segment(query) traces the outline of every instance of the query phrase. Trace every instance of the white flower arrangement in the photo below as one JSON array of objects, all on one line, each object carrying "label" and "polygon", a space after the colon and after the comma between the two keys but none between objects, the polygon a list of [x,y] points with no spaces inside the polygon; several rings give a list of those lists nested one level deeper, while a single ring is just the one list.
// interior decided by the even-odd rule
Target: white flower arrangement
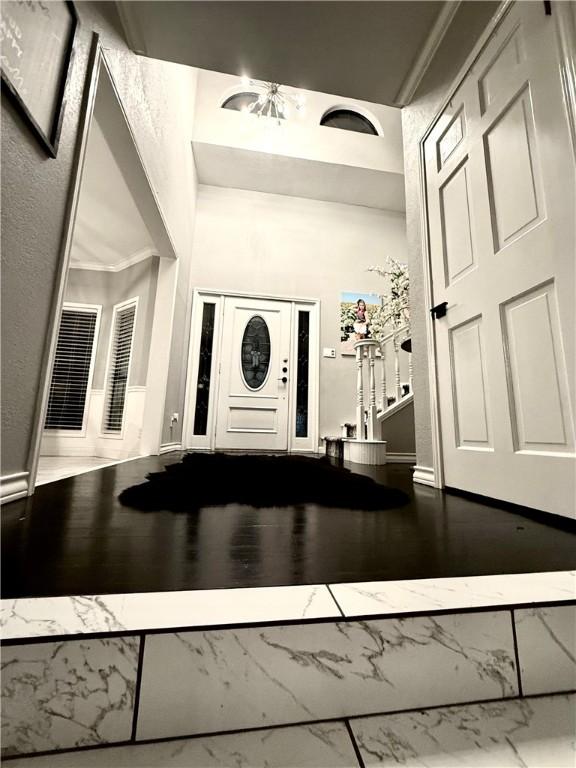
[{"label": "white flower arrangement", "polygon": [[372,312],[370,323],[370,336],[380,342],[393,330],[409,324],[410,320],[409,311],[409,277],[407,265],[401,263],[391,257],[387,257],[388,268],[381,266],[374,266],[368,267],[367,271],[374,272],[384,278],[389,278],[390,284],[390,293],[381,296],[381,307]]}]

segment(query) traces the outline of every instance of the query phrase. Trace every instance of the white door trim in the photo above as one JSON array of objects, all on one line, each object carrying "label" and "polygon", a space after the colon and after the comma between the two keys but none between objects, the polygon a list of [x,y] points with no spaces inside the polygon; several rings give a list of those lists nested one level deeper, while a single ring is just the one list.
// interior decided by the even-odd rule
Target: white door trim
[{"label": "white door trim", "polygon": [[[117,104],[121,113],[121,120],[126,129],[128,147],[135,153],[143,182],[142,193],[148,215],[146,219],[152,228],[154,240],[161,244],[159,255],[172,264],[177,265],[177,254],[155,191],[150,179],[120,97],[99,35],[94,32],[88,66],[88,83],[85,90],[82,110],[80,114],[75,162],[71,174],[71,185],[67,203],[61,254],[42,364],[40,382],[36,403],[34,425],[28,457],[29,470],[27,489],[28,496],[34,493],[49,392],[61,314],[65,295],[73,237],[91,125],[95,106],[98,87],[101,75],[109,80]],[[159,381],[158,389],[165,389],[168,375],[167,367],[157,366],[149,370],[148,385],[151,379]],[[172,300],[169,309],[169,329],[171,334],[177,271],[174,267],[170,272],[170,279],[174,281],[171,292]],[[158,433],[151,441],[158,452],[161,441],[161,422],[158,427]]]},{"label": "white door trim", "polygon": [[[421,237],[421,249],[423,256],[424,295],[428,307],[433,307],[431,256],[428,232],[428,220],[424,144],[436,123],[480,55],[500,26],[517,0],[502,0],[497,10],[476,43],[448,90],[435,115],[425,130],[418,144],[419,194]],[[574,104],[576,93],[576,45],[573,39],[573,32],[576,25],[576,16],[570,3],[552,2],[552,15],[555,21],[561,65],[560,73],[565,100],[567,118],[571,133],[574,152],[576,157],[576,108]],[[434,321],[427,310],[426,315],[426,346],[428,363],[433,463],[433,468],[426,468],[427,481],[415,477],[415,481],[432,485],[437,488],[444,488],[444,465],[439,404],[436,345]]]},{"label": "white door trim", "polygon": [[[306,308],[310,310],[309,400],[309,434],[307,438],[296,438],[295,433],[296,376],[291,376],[291,383],[289,413],[288,452],[317,452],[319,443],[319,400],[320,300],[312,298],[290,297],[278,295],[196,288],[193,293],[183,426],[183,448],[199,450],[215,450],[216,423],[215,414],[218,401],[220,378],[216,367],[221,348],[224,306],[224,298],[246,298],[260,300],[281,301],[292,305],[292,358],[296,360],[297,328],[297,311]],[[199,357],[197,352],[200,342],[202,313],[205,298],[210,298],[216,304],[212,354],[211,377],[206,435],[194,435],[194,421]]]},{"label": "white door trim", "polygon": [[552,14],[555,22],[560,55],[561,75],[565,104],[571,135],[573,153],[576,159],[576,8],[573,3],[561,2],[553,2],[552,7]]}]

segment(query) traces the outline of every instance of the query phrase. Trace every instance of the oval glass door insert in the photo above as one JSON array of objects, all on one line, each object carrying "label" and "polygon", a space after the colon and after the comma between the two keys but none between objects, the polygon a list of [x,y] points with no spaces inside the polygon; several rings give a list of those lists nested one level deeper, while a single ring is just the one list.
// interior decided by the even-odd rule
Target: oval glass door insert
[{"label": "oval glass door insert", "polygon": [[268,374],[270,362],[270,335],[268,327],[264,319],[256,315],[249,320],[244,331],[241,347],[241,367],[244,380],[248,388],[256,390],[263,386]]}]

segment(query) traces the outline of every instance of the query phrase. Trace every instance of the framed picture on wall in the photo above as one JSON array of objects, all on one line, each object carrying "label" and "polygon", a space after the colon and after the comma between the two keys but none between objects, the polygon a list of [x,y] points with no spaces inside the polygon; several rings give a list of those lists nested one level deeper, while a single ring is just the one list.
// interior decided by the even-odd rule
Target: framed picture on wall
[{"label": "framed picture on wall", "polygon": [[65,92],[73,55],[74,36],[78,25],[78,17],[73,3],[65,0],[2,0],[0,7],[0,64],[3,90],[10,95],[50,156],[56,157],[65,104]]},{"label": "framed picture on wall", "polygon": [[341,293],[340,312],[340,332],[341,344],[340,351],[341,355],[355,355],[354,344],[358,340],[371,338],[370,333],[370,319],[373,312],[380,307],[381,299],[377,294],[345,291]]}]

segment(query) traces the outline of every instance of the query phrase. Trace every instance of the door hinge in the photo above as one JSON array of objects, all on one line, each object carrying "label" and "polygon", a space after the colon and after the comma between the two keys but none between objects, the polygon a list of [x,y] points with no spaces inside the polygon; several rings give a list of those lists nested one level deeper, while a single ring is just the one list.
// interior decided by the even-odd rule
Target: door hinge
[{"label": "door hinge", "polygon": [[552,15],[552,8],[551,1],[549,0],[543,0],[545,15],[550,16]]}]

